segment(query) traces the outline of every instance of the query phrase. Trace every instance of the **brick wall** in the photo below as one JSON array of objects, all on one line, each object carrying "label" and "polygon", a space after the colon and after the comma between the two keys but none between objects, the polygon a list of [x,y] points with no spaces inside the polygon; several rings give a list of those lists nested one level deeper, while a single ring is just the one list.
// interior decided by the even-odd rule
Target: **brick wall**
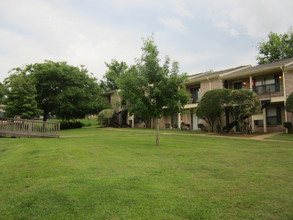
[{"label": "brick wall", "polygon": [[223,88],[223,81],[218,78],[213,78],[215,79],[211,79],[211,86],[212,88],[210,89],[216,89]]},{"label": "brick wall", "polygon": [[284,79],[285,77],[286,91],[286,100],[287,98],[293,91],[293,70],[292,70],[288,72],[285,72],[284,77],[285,75]]}]

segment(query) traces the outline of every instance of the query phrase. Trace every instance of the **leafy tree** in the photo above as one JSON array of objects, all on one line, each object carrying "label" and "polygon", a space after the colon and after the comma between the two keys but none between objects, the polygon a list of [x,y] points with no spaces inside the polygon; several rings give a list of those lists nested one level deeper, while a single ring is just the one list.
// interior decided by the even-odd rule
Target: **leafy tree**
[{"label": "leafy tree", "polygon": [[105,110],[100,111],[97,117],[98,121],[100,121],[100,125],[105,126],[103,127],[107,127],[109,126],[114,113],[114,110],[112,109],[103,109]]},{"label": "leafy tree", "polygon": [[174,62],[170,68],[170,59],[167,57],[163,66],[160,66],[159,52],[154,42],[153,37],[150,37],[143,41],[142,54],[141,58],[137,60],[137,64],[121,75],[121,77],[117,80],[119,87],[121,90],[120,94],[123,101],[123,108],[136,115],[143,116],[146,118],[153,118],[157,119],[157,126],[156,145],[159,145],[159,124],[160,118],[166,114],[173,112],[179,112],[181,109],[187,102],[189,98],[184,88],[179,87],[187,78],[185,74],[178,74],[179,70],[178,62]]},{"label": "leafy tree", "polygon": [[108,68],[108,69],[104,76],[103,75],[103,80],[100,81],[100,85],[104,91],[108,91],[117,90],[118,88],[116,81],[120,76],[122,74],[126,72],[128,68],[127,64],[124,62],[119,62],[115,60],[112,60],[111,63],[105,63]]},{"label": "leafy tree", "polygon": [[272,32],[271,31],[268,35],[268,39],[269,38],[267,42],[260,42],[258,45],[259,54],[260,54],[257,58],[259,64],[269,63],[293,57],[293,30],[291,27],[291,30],[284,34],[279,34]]},{"label": "leafy tree", "polygon": [[17,68],[14,70],[18,73],[28,73],[36,88],[37,93],[36,100],[40,109],[43,111],[43,120],[46,121],[50,113],[67,120],[71,119],[84,117],[86,114],[97,113],[101,110],[106,107],[106,100],[100,96],[101,90],[94,78],[87,75],[87,70],[83,67],[76,67],[69,65],[65,62],[59,62],[47,61],[43,63],[37,63],[25,66],[24,68]]},{"label": "leafy tree", "polygon": [[36,99],[35,101],[36,95],[36,89],[30,77],[24,73],[20,74],[12,74],[5,80],[5,84],[8,88],[7,93],[7,97],[5,109],[5,115],[9,117],[13,117],[17,115],[25,119],[30,119],[39,116],[41,111],[38,109]]},{"label": "leafy tree", "polygon": [[225,103],[229,102],[229,98],[231,91],[232,90],[226,89],[215,89],[213,90],[207,91],[203,96],[201,100],[200,100],[196,109],[196,115],[200,118],[204,119],[208,124],[209,125],[212,132],[213,132],[215,124],[218,120],[222,125],[221,120],[221,116],[222,114],[225,110],[224,103]]},{"label": "leafy tree", "polygon": [[0,83],[0,104],[4,104],[6,90],[7,90],[4,84]]},{"label": "leafy tree", "polygon": [[249,117],[260,112],[261,110],[261,104],[259,99],[256,93],[250,90],[245,89],[242,89],[238,90],[232,90],[230,94],[229,102],[225,102],[225,106],[229,108],[230,113],[239,124],[242,131],[244,133],[246,128],[245,124],[245,120]]},{"label": "leafy tree", "polygon": [[293,112],[293,93],[291,93],[288,97],[286,101],[286,110],[289,112]]}]

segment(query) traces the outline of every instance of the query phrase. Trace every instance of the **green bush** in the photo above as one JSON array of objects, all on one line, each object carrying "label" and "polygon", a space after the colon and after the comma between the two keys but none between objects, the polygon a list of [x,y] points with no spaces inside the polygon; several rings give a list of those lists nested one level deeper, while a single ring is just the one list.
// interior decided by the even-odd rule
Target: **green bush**
[{"label": "green bush", "polygon": [[284,122],[284,127],[288,129],[288,133],[290,133],[291,135],[292,131],[292,123],[290,122]]},{"label": "green bush", "polygon": [[81,128],[85,126],[82,122],[78,121],[61,121],[60,124],[60,129],[63,130],[68,129]]},{"label": "green bush", "polygon": [[97,117],[99,122],[101,126],[105,127],[109,126],[114,113],[114,110],[112,109],[105,109],[100,112],[99,113]]}]

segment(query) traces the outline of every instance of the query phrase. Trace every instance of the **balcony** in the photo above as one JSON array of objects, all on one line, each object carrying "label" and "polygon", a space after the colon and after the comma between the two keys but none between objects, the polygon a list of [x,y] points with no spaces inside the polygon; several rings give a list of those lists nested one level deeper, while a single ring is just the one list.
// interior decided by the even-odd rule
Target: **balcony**
[{"label": "balcony", "polygon": [[280,90],[280,88],[276,88],[278,87],[274,84],[270,84],[266,85],[261,85],[253,87],[253,91],[257,93],[258,94],[266,94],[274,92],[279,92]]},{"label": "balcony", "polygon": [[196,94],[192,94],[192,96],[188,102],[188,104],[194,104],[199,102],[201,98],[199,92],[198,94],[194,95]]}]

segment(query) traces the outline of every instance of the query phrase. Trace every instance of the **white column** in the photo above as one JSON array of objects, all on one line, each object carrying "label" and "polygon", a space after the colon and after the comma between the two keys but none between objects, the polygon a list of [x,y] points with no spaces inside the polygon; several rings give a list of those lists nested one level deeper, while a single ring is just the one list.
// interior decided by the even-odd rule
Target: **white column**
[{"label": "white column", "polygon": [[178,128],[181,129],[181,113],[178,113]]},{"label": "white column", "polygon": [[249,87],[252,91],[253,88],[252,87],[252,76],[249,76]]},{"label": "white column", "polygon": [[263,119],[264,133],[268,132],[267,131],[267,126],[266,113],[266,108],[264,108],[263,111]]},{"label": "white column", "polygon": [[136,115],[132,114],[132,125],[131,125],[133,129],[135,124],[134,122],[135,116]]}]

